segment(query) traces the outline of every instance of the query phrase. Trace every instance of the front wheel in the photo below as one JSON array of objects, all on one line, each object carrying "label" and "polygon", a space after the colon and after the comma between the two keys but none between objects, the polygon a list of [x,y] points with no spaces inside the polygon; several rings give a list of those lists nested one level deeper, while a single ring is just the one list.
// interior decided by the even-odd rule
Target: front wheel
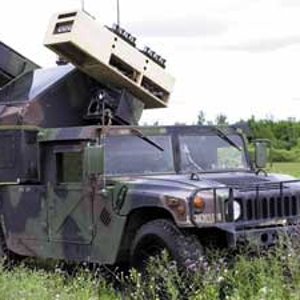
[{"label": "front wheel", "polygon": [[194,236],[185,234],[176,227],[171,221],[163,219],[157,219],[144,224],[138,231],[132,244],[131,251],[131,262],[132,266],[138,269],[143,269],[151,256],[159,255],[165,249],[172,259],[176,261],[179,268],[184,270],[195,271],[198,269],[201,259],[203,256],[203,249],[198,239]]}]

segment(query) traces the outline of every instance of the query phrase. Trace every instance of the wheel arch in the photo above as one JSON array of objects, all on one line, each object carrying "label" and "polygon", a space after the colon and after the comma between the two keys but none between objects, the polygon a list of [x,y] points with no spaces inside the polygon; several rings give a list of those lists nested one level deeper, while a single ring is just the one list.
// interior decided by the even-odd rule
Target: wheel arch
[{"label": "wheel arch", "polygon": [[199,270],[200,262],[200,258],[203,257],[203,247],[196,236],[182,231],[174,223],[169,220],[163,219],[157,219],[146,223],[139,229],[133,241],[130,253],[130,264],[134,267],[141,271],[146,267],[150,257],[153,256],[160,255],[161,251],[165,249],[172,260],[176,261],[180,270],[187,270],[194,271]]},{"label": "wheel arch", "polygon": [[174,223],[175,223],[174,217],[172,215],[167,209],[160,207],[139,207],[141,208],[136,208],[131,211],[127,217],[127,220],[123,232],[120,247],[117,258],[117,262],[124,262],[129,260],[131,243],[133,240],[137,231],[141,226],[150,221],[158,219],[165,219],[169,220]]}]

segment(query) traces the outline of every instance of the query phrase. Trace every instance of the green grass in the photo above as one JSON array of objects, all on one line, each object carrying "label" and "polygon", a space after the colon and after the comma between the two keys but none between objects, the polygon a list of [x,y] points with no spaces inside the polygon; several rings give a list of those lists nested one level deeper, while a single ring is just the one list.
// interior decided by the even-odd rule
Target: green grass
[{"label": "green grass", "polygon": [[284,163],[274,163],[272,167],[268,169],[272,172],[277,173],[289,174],[298,178],[300,177],[300,163],[298,162],[286,162]]},{"label": "green grass", "polygon": [[9,271],[4,269],[0,263],[0,299],[17,300],[21,299],[28,300],[52,299],[81,300],[94,300],[101,299],[105,300],[116,299],[156,300],[164,299],[229,300],[273,300],[288,299],[295,300],[300,298],[300,250],[299,245],[292,245],[288,239],[283,238],[279,246],[268,253],[261,253],[248,249],[243,254],[235,255],[234,264],[232,257],[219,253],[211,252],[208,256],[208,260],[202,263],[201,271],[194,274],[183,275],[179,273],[175,264],[168,261],[166,255],[159,259],[153,259],[148,268],[147,277],[143,278],[140,273],[133,270],[126,278],[121,279],[121,291],[117,292],[103,279],[95,276],[84,270],[72,277],[64,275],[58,270],[52,272],[41,269],[35,270],[21,266]]},{"label": "green grass", "polygon": [[6,270],[1,263],[0,266],[0,299],[15,300],[49,300],[58,300],[62,299],[71,300],[76,299],[80,300],[111,299],[116,299],[116,295],[111,287],[102,278],[93,278],[90,273],[83,272],[74,277],[69,277],[62,273],[59,269],[48,272],[42,269],[34,269],[23,266],[15,267],[11,270]]}]

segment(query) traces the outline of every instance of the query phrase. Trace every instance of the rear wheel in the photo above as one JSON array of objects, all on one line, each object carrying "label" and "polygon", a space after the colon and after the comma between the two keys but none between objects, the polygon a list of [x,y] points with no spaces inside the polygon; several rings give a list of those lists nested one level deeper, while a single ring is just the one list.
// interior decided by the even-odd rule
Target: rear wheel
[{"label": "rear wheel", "polygon": [[2,230],[1,225],[0,228],[0,258],[1,260],[5,258],[6,257],[8,253],[6,243],[5,241],[5,237]]},{"label": "rear wheel", "polygon": [[176,227],[171,221],[163,219],[160,219],[151,221],[143,225],[138,231],[131,247],[131,262],[132,266],[140,270],[145,268],[150,257],[158,255],[165,249],[173,261],[175,260],[179,268],[184,270],[195,271],[199,268],[201,259],[203,256],[203,249],[198,239],[194,236],[185,234]]},{"label": "rear wheel", "polygon": [[0,229],[0,260],[6,268],[7,267],[12,267],[22,261],[24,257],[15,253],[11,252],[7,247],[4,233],[3,232],[1,226]]},{"label": "rear wheel", "polygon": [[7,267],[9,264],[9,252],[6,245],[5,238],[1,227],[0,230],[0,262],[4,264],[3,265]]}]

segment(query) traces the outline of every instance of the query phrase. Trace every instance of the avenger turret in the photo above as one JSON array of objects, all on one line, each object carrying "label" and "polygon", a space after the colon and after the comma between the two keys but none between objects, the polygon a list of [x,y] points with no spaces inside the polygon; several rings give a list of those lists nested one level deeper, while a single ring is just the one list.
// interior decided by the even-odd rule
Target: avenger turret
[{"label": "avenger turret", "polygon": [[[136,39],[130,34],[118,26],[109,27],[100,25],[95,19],[82,10],[54,14],[51,20],[45,38],[45,46],[52,50],[62,58],[70,64],[55,67],[50,69],[36,69],[34,64],[27,62],[27,72],[22,72],[9,69],[9,60],[4,60],[7,67],[2,69],[6,73],[13,73],[16,78],[12,83],[5,86],[0,92],[0,125],[32,125],[45,128],[94,125],[106,123],[121,125],[137,125],[144,109],[162,108],[167,107],[174,83],[174,78],[165,71],[165,59],[147,47],[141,51],[136,45]],[[21,64],[15,59],[14,69]],[[0,73],[2,66],[0,61]]]}]

